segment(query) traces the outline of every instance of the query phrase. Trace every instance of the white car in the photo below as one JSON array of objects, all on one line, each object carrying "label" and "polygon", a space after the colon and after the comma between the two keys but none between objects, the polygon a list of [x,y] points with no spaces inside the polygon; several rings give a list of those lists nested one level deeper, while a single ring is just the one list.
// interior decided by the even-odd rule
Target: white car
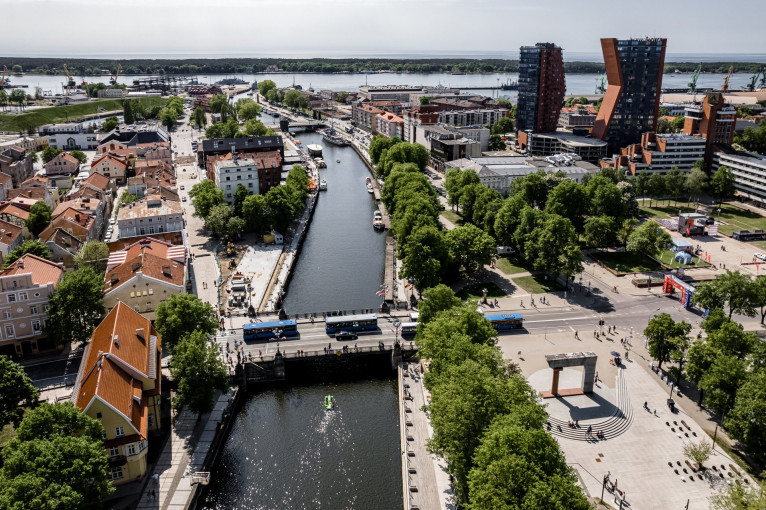
[{"label": "white car", "polygon": [[180,190],[184,190],[185,188],[185,187],[182,183],[180,186]]},{"label": "white car", "polygon": [[756,258],[763,261],[766,261],[766,254],[762,253],[755,253],[754,256]]}]

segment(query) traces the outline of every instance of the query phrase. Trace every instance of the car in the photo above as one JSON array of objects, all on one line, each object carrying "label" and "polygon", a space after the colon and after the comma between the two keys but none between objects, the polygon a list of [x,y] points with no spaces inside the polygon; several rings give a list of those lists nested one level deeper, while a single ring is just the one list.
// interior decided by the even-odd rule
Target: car
[{"label": "car", "polygon": [[184,190],[185,188],[185,187],[182,183],[180,186],[180,190]]},{"label": "car", "polygon": [[766,261],[766,254],[762,253],[755,253],[754,256],[756,258],[763,261]]},{"label": "car", "polygon": [[358,338],[358,334],[348,331],[340,331],[336,333],[335,334],[335,339],[338,340],[353,340]]},{"label": "car", "polygon": [[109,222],[111,224],[109,225],[114,225],[116,222],[115,218],[111,218]]},{"label": "car", "polygon": [[182,201],[185,202],[187,201],[187,197],[185,195],[182,197]]}]

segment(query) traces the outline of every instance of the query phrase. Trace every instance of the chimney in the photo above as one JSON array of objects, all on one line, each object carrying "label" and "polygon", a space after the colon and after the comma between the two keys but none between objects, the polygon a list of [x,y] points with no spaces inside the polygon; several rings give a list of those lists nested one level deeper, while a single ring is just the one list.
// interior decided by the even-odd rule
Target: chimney
[{"label": "chimney", "polygon": [[144,332],[144,328],[137,328],[136,331],[136,336],[142,341],[146,340],[145,339]]}]

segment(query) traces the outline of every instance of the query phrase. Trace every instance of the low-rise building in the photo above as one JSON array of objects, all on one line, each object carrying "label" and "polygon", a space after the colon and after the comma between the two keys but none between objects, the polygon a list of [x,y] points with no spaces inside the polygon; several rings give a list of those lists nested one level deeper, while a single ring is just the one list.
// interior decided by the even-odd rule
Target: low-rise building
[{"label": "low-rise building", "polygon": [[79,160],[67,152],[61,152],[54,157],[54,158],[44,165],[46,176],[54,176],[65,175],[70,176],[79,173],[80,168],[80,164]]},{"label": "low-rise building", "polygon": [[9,252],[21,245],[23,236],[22,237],[24,227],[6,221],[0,220],[0,262],[4,261]]},{"label": "low-rise building", "polygon": [[716,152],[713,159],[713,170],[717,170],[721,166],[725,166],[731,170],[735,178],[735,187],[737,195],[743,198],[757,202],[762,206],[766,204],[766,156],[752,153],[729,150]]},{"label": "low-rise building", "polygon": [[0,205],[0,220],[17,225],[18,226],[24,228],[29,217],[29,210],[10,202],[5,202]]},{"label": "low-rise building", "polygon": [[11,176],[5,173],[0,172],[0,201],[5,201],[7,197],[8,190],[12,189],[13,185],[13,180]]},{"label": "low-rise building", "polygon": [[376,120],[378,115],[379,115],[385,112],[383,110],[367,103],[359,103],[352,105],[352,122],[356,127],[376,135],[377,122]]},{"label": "low-rise building", "polygon": [[576,106],[562,108],[560,114],[558,123],[559,127],[566,129],[581,128],[592,128],[598,113],[595,107],[591,105],[574,105]]},{"label": "low-rise building", "polygon": [[97,173],[114,180],[118,184],[125,184],[128,165],[126,158],[111,153],[107,153],[96,157],[91,164],[91,173]]},{"label": "low-rise building", "polygon": [[13,186],[18,187],[20,183],[31,177],[34,173],[33,157],[32,152],[16,146],[13,146],[0,151],[0,172],[11,176]]},{"label": "low-rise building", "polygon": [[[255,161],[249,158],[240,158],[235,154],[229,159],[223,159],[216,162],[214,171],[215,183],[217,187],[223,191],[225,200],[230,204],[234,204],[234,199],[237,188],[241,184],[247,188],[250,194],[258,194],[260,189],[259,182],[258,168]],[[276,160],[272,162],[276,169]]]},{"label": "low-rise building", "polygon": [[149,320],[123,303],[118,303],[94,331],[91,341],[87,344],[72,395],[73,404],[87,415],[99,421],[105,428],[104,448],[109,459],[109,476],[113,484],[117,485],[142,479],[146,473],[149,435],[161,429],[161,339]]},{"label": "low-rise building", "polygon": [[675,167],[682,172],[686,172],[692,169],[695,162],[704,158],[706,145],[705,139],[700,136],[696,136],[676,134],[666,134],[644,133],[641,138],[641,144],[634,144],[623,149],[610,160],[603,160],[601,165],[605,167],[626,168],[632,176],[642,172],[666,174],[670,169]]},{"label": "low-rise building", "polygon": [[23,356],[56,349],[55,343],[45,337],[44,330],[48,318],[47,314],[50,297],[63,276],[63,269],[61,265],[31,254],[25,254],[0,272],[0,322],[0,354]]},{"label": "low-rise building", "polygon": [[157,233],[180,231],[184,229],[183,210],[180,202],[163,199],[157,195],[151,195],[120,207],[117,218],[117,226],[120,238],[150,235]]},{"label": "low-rise building", "polygon": [[56,228],[45,238],[40,238],[48,247],[51,253],[51,261],[62,264],[64,268],[69,269],[74,267],[74,261],[76,255],[82,247],[84,243],[73,235],[60,228]]},{"label": "low-rise building", "polygon": [[401,139],[403,135],[403,118],[400,116],[390,112],[383,112],[376,116],[376,126],[375,131],[379,134],[387,138],[397,137]]},{"label": "low-rise building", "polygon": [[105,277],[104,302],[107,309],[112,309],[119,302],[124,302],[150,319],[154,319],[156,307],[170,296],[185,292],[185,285],[188,280],[186,248],[182,245],[174,245],[151,238],[144,238],[121,250],[113,252],[109,255]]},{"label": "low-rise building", "polygon": [[108,212],[106,208],[107,203],[97,198],[85,196],[71,199],[60,203],[52,212],[52,218],[54,218],[68,209],[72,209],[81,213],[91,215],[94,219],[93,229],[97,232],[102,232]]},{"label": "low-rise building", "polygon": [[86,242],[97,238],[98,231],[94,228],[95,220],[90,214],[82,213],[70,207],[68,207],[56,216],[52,218],[51,223],[37,236],[41,239],[48,239],[56,229],[60,228],[72,235],[82,242]]},{"label": "low-rise building", "polygon": [[263,136],[259,137],[221,138],[203,140],[197,149],[198,166],[207,170],[207,175],[209,179],[213,180],[213,170],[215,158],[229,154],[233,151],[240,157],[249,157],[253,154],[265,152],[278,152],[281,158],[284,158],[284,144],[281,136]]},{"label": "low-rise building", "polygon": [[559,131],[548,133],[536,133],[528,131],[517,131],[517,145],[519,149],[535,156],[545,156],[566,153],[577,155],[581,159],[595,164],[607,155],[607,143],[599,139],[575,132]]},{"label": "low-rise building", "polygon": [[124,147],[137,149],[139,145],[146,144],[169,142],[170,136],[164,127],[156,121],[146,123],[138,123],[127,126],[122,124],[108,133],[100,140],[100,144],[108,146],[112,141],[121,143]]},{"label": "low-rise building", "polygon": [[39,127],[38,130],[39,135],[47,137],[48,144],[54,148],[66,150],[95,150],[98,146],[99,135],[85,128],[82,123],[67,123],[63,124],[50,124]]}]

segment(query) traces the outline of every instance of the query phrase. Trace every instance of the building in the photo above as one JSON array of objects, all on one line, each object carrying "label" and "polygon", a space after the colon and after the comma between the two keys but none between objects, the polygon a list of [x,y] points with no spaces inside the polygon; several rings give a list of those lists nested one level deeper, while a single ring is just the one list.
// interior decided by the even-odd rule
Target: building
[{"label": "building", "polygon": [[117,218],[117,228],[120,238],[150,235],[157,233],[180,231],[184,229],[183,210],[180,202],[163,199],[156,195],[151,195],[120,207]]},{"label": "building", "polygon": [[33,137],[25,136],[23,137],[10,138],[0,142],[0,152],[12,146],[16,146],[29,151],[39,152],[45,149],[48,145],[48,141],[46,137],[39,137],[41,136]]},{"label": "building", "polygon": [[620,40],[612,38],[602,38],[601,42],[605,63],[608,86],[593,128],[593,136],[607,142],[609,151],[614,153],[627,146],[639,142],[642,134],[648,132],[656,132],[667,39],[655,38]]},{"label": "building", "polygon": [[538,172],[563,172],[567,178],[580,182],[587,175],[593,175],[598,171],[598,167],[590,163],[582,161],[576,156],[569,154],[548,156],[544,158],[523,156],[486,156],[463,159],[447,162],[445,166],[447,170],[451,168],[472,169],[478,174],[481,184],[489,188],[494,189],[506,197],[509,193],[512,181],[517,178],[522,177]]},{"label": "building", "polygon": [[16,146],[12,146],[0,152],[0,172],[11,176],[13,186],[18,187],[20,183],[31,177],[34,173],[33,157],[32,152]]},{"label": "building", "polygon": [[729,149],[714,153],[712,169],[716,170],[721,166],[725,166],[731,170],[735,178],[735,186],[736,192],[739,197],[758,202],[760,206],[766,205],[766,156],[747,152],[738,152]]},{"label": "building", "polygon": [[546,133],[539,133],[518,131],[517,145],[520,150],[525,151],[532,155],[545,156],[563,153],[569,153],[575,155],[588,162],[596,163],[607,155],[607,143],[603,141],[584,134],[578,134],[578,129],[573,132],[561,131]]},{"label": "building", "polygon": [[352,124],[357,127],[373,134],[376,134],[377,123],[376,120],[378,115],[384,113],[384,110],[370,104],[363,103],[352,104]]},{"label": "building", "polygon": [[89,214],[81,212],[71,207],[67,207],[65,210],[60,210],[56,216],[52,217],[51,223],[38,235],[39,239],[48,239],[58,227],[72,235],[82,242],[86,242],[97,238],[99,232],[95,227],[95,218]]},{"label": "building", "polygon": [[111,153],[107,153],[96,157],[91,164],[91,173],[97,173],[114,180],[118,184],[125,184],[128,166],[126,158]]},{"label": "building", "polygon": [[149,434],[160,430],[161,422],[161,339],[149,320],[123,303],[118,303],[95,330],[85,350],[72,395],[73,404],[87,415],[97,420],[103,425],[105,432],[104,446],[109,460],[109,475],[113,484],[117,485],[142,479],[146,473]]},{"label": "building", "polygon": [[552,132],[556,130],[565,94],[565,82],[562,49],[551,43],[539,43],[534,46],[525,46],[520,48],[518,105],[517,110],[517,130],[521,131],[544,132]]},{"label": "building", "polygon": [[25,254],[0,272],[0,309],[2,325],[0,329],[0,354],[19,356],[24,356],[55,349],[55,343],[45,337],[43,331],[47,321],[47,314],[50,297],[63,276],[63,268],[60,264],[29,254]]},{"label": "building", "polygon": [[157,305],[172,295],[185,292],[185,286],[188,280],[186,248],[182,245],[175,246],[152,238],[144,238],[121,250],[113,252],[109,255],[105,277],[104,302],[109,311],[120,302],[127,303],[135,310],[142,313],[148,318],[153,320]]},{"label": "building", "polygon": [[[258,168],[254,160],[247,158],[240,158],[235,154],[229,159],[216,161],[214,172],[214,181],[217,187],[223,191],[225,200],[230,204],[233,204],[236,191],[240,184],[246,187],[250,194],[259,194],[259,183]],[[271,161],[276,169],[276,161]]]},{"label": "building", "polygon": [[0,171],[0,201],[6,200],[8,191],[13,188],[13,178],[9,175]]},{"label": "building", "polygon": [[372,86],[365,85],[359,87],[359,99],[370,101],[389,101],[408,102],[412,101],[413,96],[418,97],[422,95],[430,96],[431,95],[443,94],[456,95],[460,93],[459,89],[453,89],[442,87],[432,87],[401,85],[394,85]]},{"label": "building", "polygon": [[277,151],[283,159],[284,157],[284,144],[281,136],[264,136],[260,137],[220,138],[203,140],[198,147],[197,154],[199,167],[207,169],[208,174],[208,178],[213,179],[212,174],[213,165],[208,165],[208,158],[225,155],[234,151],[240,156],[257,153]]},{"label": "building", "polygon": [[737,121],[737,110],[731,104],[727,104],[722,93],[718,92],[709,92],[705,97],[701,105],[687,106],[685,110],[685,120],[683,133],[689,135],[701,135],[706,141],[704,159],[708,167],[712,162],[717,148],[723,145],[727,146],[732,144]]},{"label": "building", "polygon": [[41,136],[46,136],[48,140],[48,144],[54,148],[66,150],[95,150],[98,146],[98,141],[99,135],[86,129],[82,123],[67,123],[63,124],[50,124],[39,127],[37,132]]},{"label": "building", "polygon": [[0,220],[0,263],[4,260],[8,253],[17,247],[22,244],[23,233],[24,227],[6,221]]},{"label": "building", "polygon": [[59,203],[52,213],[52,217],[56,217],[68,209],[72,209],[81,213],[89,215],[94,218],[94,222],[93,229],[97,232],[101,232],[107,220],[108,211],[106,202],[94,197],[85,196],[70,199]]},{"label": "building", "polygon": [[[265,194],[273,187],[280,185],[283,179],[283,173],[292,168],[292,164],[283,164],[284,159],[291,160],[293,158],[283,157],[279,151],[269,151],[265,152],[242,152],[236,153],[237,158],[251,160],[257,172],[257,184],[254,174],[239,173],[242,179],[250,179],[254,185],[252,188],[246,185],[252,194]],[[207,157],[208,168],[207,173],[209,179],[216,181],[216,165],[223,161],[232,161],[233,153]],[[233,194],[236,190],[236,183],[230,189]],[[220,182],[225,186],[226,180],[224,175]],[[294,163],[301,163],[299,157]],[[224,193],[227,193],[227,188],[223,187]],[[234,176],[229,176],[235,182]]]},{"label": "building", "polygon": [[65,269],[74,268],[74,258],[84,244],[81,240],[61,228],[56,228],[44,238],[39,239],[46,244],[51,252],[51,261],[62,264]]},{"label": "building", "polygon": [[595,107],[589,104],[587,105],[575,105],[571,107],[565,107],[561,109],[558,123],[559,127],[566,129],[581,128],[592,128],[595,122],[597,115],[597,111]]},{"label": "building", "polygon": [[383,112],[376,116],[376,125],[375,132],[387,138],[394,138],[392,137],[402,138],[403,124],[403,119],[402,117],[391,112]]},{"label": "building", "polygon": [[140,145],[147,144],[168,142],[171,138],[163,126],[155,121],[149,123],[133,124],[128,126],[124,125],[120,125],[105,135],[100,141],[100,145],[106,145],[113,141],[118,142],[129,148],[135,148]]},{"label": "building", "polygon": [[29,215],[29,210],[26,209],[10,202],[7,202],[0,204],[0,220],[16,225],[20,227],[24,228]]},{"label": "building", "polygon": [[437,105],[415,105],[403,111],[403,140],[409,143],[416,143],[417,135],[417,129],[421,126],[437,124],[439,121],[439,115],[440,107]]},{"label": "building", "polygon": [[44,165],[46,176],[56,176],[65,175],[70,176],[79,173],[80,169],[80,163],[78,159],[66,152],[61,152],[54,157],[54,158]]},{"label": "building", "polygon": [[611,161],[602,161],[602,166],[621,168],[626,168],[631,175],[636,175],[640,172],[644,172],[666,174],[670,169],[675,167],[682,172],[687,172],[692,169],[696,161],[703,159],[706,145],[705,139],[698,135],[668,134],[645,133],[642,137],[640,144],[633,144],[621,150],[620,154],[614,155]]}]

